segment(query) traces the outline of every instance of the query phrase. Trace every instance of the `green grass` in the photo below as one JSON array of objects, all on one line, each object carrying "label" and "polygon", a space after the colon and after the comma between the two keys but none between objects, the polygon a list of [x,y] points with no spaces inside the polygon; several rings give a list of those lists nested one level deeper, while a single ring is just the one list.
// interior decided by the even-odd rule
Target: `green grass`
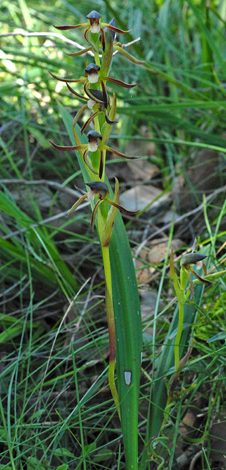
[{"label": "green grass", "polygon": [[[140,85],[132,91],[117,89],[120,125],[116,126],[110,144],[124,151],[128,141],[137,142],[142,124],[149,127],[152,136],[146,140],[155,143],[155,154],[146,158],[157,165],[159,170],[152,183],[170,196],[168,202],[150,213],[146,212],[132,222],[125,222],[131,246],[137,248],[143,241],[148,250],[150,240],[162,237],[163,232],[169,237],[168,254],[171,238],[181,237],[185,248],[192,245],[195,235],[201,252],[208,254],[208,269],[223,270],[225,263],[225,153],[226,145],[225,89],[226,75],[224,35],[226,16],[223,2],[216,1],[208,13],[203,1],[159,1],[125,2],[120,8],[116,2],[100,1],[96,3],[64,1],[35,2],[31,1],[7,2],[3,0],[1,7],[1,28],[0,99],[1,110],[0,139],[0,209],[1,303],[0,324],[0,470],[39,469],[125,469],[125,461],[121,427],[108,386],[108,337],[104,301],[104,279],[98,236],[90,231],[90,209],[79,210],[68,220],[65,214],[76,198],[64,189],[83,186],[80,169],[73,152],[64,153],[64,157],[49,146],[48,139],[57,140],[58,144],[69,145],[69,137],[60,117],[57,99],[73,116],[80,104],[48,74],[48,70],[57,75],[81,75],[86,58],[70,58],[63,52],[76,49],[50,33],[57,33],[52,24],[75,24],[82,21],[91,9],[99,11],[108,21],[114,16],[118,27],[134,30],[121,41],[130,41],[140,36],[142,40],[129,47],[128,51],[147,63],[137,68],[117,53],[111,76]],[[190,460],[201,450],[196,468],[220,468],[219,453],[213,458],[213,423],[225,423],[225,276],[220,277],[210,287],[196,286],[193,302],[185,305],[185,326],[181,342],[181,354],[186,352],[192,330],[194,337],[193,352],[178,381],[172,406],[164,413],[169,385],[174,365],[174,342],[177,325],[177,311],[167,258],[156,266],[155,275],[148,289],[156,294],[156,304],[144,326],[145,336],[141,377],[139,428],[139,470],[159,468],[181,468],[176,458],[182,453],[178,437],[191,452]],[[179,175],[183,176],[195,202],[184,206],[183,193],[177,192],[172,205],[171,192]],[[189,432],[181,436],[181,423],[186,420],[191,409],[203,417],[188,425]],[[218,152],[207,157],[214,160],[211,171],[204,174],[205,158],[198,160],[201,149]],[[65,38],[85,45],[81,31],[73,30],[64,33]],[[121,163],[117,163],[121,187],[130,185]],[[170,209],[175,212],[174,223],[162,223],[162,217]],[[216,175],[216,180],[203,188],[203,179],[209,176]],[[18,30],[33,36],[8,35]],[[106,168],[115,172],[113,159]],[[194,178],[193,168],[196,175],[200,171],[200,180]],[[226,437],[219,435],[224,445]],[[221,455],[226,453],[222,446]]]}]

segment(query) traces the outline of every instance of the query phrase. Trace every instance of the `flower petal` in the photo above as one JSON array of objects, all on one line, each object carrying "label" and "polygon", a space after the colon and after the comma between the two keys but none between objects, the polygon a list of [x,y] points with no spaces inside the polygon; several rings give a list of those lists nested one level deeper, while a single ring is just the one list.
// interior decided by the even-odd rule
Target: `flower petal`
[{"label": "flower petal", "polygon": [[103,201],[104,200],[98,200],[93,210],[91,220],[91,230],[94,231],[94,227],[95,219],[98,208]]},{"label": "flower petal", "polygon": [[83,156],[84,163],[88,166],[88,167],[94,174],[98,174],[96,170],[93,167],[88,157],[88,148],[87,148],[84,153]]},{"label": "flower petal", "polygon": [[76,79],[62,79],[62,78],[57,76],[49,71],[50,75],[54,78],[58,80],[66,83],[68,82],[72,83],[70,82],[81,82],[86,81],[86,80],[85,76],[84,78]]},{"label": "flower petal", "polygon": [[53,141],[49,140],[49,142],[55,149],[63,151],[75,150],[79,150],[87,147],[87,144],[83,144],[75,146],[60,146],[54,143]]},{"label": "flower petal", "polygon": [[122,54],[126,57],[132,62],[138,65],[141,65],[146,63],[146,61],[142,61],[138,59],[137,59],[130,54],[121,47],[117,45],[113,45],[114,49],[121,53]]},{"label": "flower petal", "polygon": [[83,201],[88,197],[87,193],[85,194],[76,201],[76,202],[71,208],[68,213],[68,216],[70,216]]},{"label": "flower petal", "polygon": [[115,203],[115,202],[107,198],[106,200],[112,205],[127,215],[135,215],[139,213],[141,211],[139,210],[135,211],[131,211],[126,209],[120,205]]},{"label": "flower petal", "polygon": [[120,34],[126,34],[131,32],[132,30],[132,29],[125,31],[120,29],[116,27],[111,25],[112,24],[102,23],[101,24],[102,26],[106,28],[111,29],[111,30],[116,32]]},{"label": "flower petal", "polygon": [[75,29],[89,26],[89,23],[83,23],[85,24],[80,24],[71,26],[69,25],[61,26],[57,26],[53,25],[53,27],[59,30],[64,30]]},{"label": "flower petal", "polygon": [[105,148],[115,154],[123,158],[129,159],[131,160],[141,158],[141,156],[128,156],[106,145]]},{"label": "flower petal", "polygon": [[136,86],[138,85],[136,84],[128,84],[122,81],[115,79],[114,79],[110,77],[105,77],[103,80],[109,81],[117,84],[125,88],[132,88]]},{"label": "flower petal", "polygon": [[87,48],[85,48],[77,52],[73,53],[67,53],[65,52],[66,55],[72,57],[77,57],[82,55],[92,50],[92,47],[90,46]]},{"label": "flower petal", "polygon": [[69,91],[77,97],[83,100],[87,101],[89,100],[85,97],[79,94],[73,90],[70,86],[70,84],[69,86],[67,81],[66,83],[67,87],[68,87]]}]

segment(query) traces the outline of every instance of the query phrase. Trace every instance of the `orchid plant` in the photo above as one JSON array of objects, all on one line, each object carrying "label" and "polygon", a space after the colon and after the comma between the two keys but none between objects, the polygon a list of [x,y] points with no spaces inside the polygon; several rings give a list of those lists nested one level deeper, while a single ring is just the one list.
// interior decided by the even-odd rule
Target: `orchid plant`
[{"label": "orchid plant", "polygon": [[[178,315],[179,313],[178,325],[174,347],[175,371],[171,383],[169,393],[168,403],[171,401],[173,389],[180,372],[188,360],[191,353],[192,347],[189,347],[188,351],[182,359],[180,359],[180,342],[183,329],[184,313],[184,307],[185,303],[188,299],[192,300],[194,292],[194,285],[192,277],[192,273],[196,278],[197,280],[204,284],[210,284],[212,283],[210,279],[206,278],[207,274],[207,269],[205,264],[203,261],[207,256],[200,253],[194,253],[196,242],[195,240],[192,247],[192,253],[185,254],[181,257],[180,266],[180,279],[177,275],[174,267],[173,254],[171,251],[170,260],[170,272],[172,279],[178,302]],[[194,265],[202,267],[203,272],[203,276],[201,276],[190,266]]]},{"label": "orchid plant", "polygon": [[[125,34],[129,31],[124,31],[116,27],[114,18],[109,24],[102,22],[100,13],[93,11],[87,15],[87,22],[78,25],[68,26],[54,26],[60,30],[66,30],[78,28],[85,28],[84,36],[89,46],[78,52],[68,54],[74,57],[79,56],[88,52],[92,54],[94,60],[86,66],[83,78],[61,78],[51,73],[52,77],[65,83],[70,93],[85,102],[74,118],[72,124],[74,137],[76,145],[62,146],[50,141],[51,145],[56,149],[62,151],[77,150],[85,166],[90,181],[84,181],[89,191],[82,191],[82,196],[75,203],[69,211],[69,216],[75,211],[82,201],[88,198],[92,206],[91,229],[94,230],[95,222],[99,234],[105,275],[106,309],[108,322],[110,351],[109,368],[109,386],[120,417],[120,403],[115,381],[116,335],[113,300],[111,263],[109,248],[116,216],[118,210],[128,215],[134,215],[138,212],[131,212],[119,204],[119,183],[115,178],[115,190],[113,199],[109,199],[109,188],[106,182],[105,167],[107,150],[125,159],[132,159],[140,157],[129,156],[109,147],[107,143],[111,133],[112,126],[118,122],[115,118],[117,105],[115,93],[109,93],[106,84],[114,83],[125,88],[133,88],[137,84],[128,84],[109,76],[113,55],[113,48],[135,64],[144,64],[126,52],[120,42],[114,42],[116,33]],[[93,127],[87,134],[87,143],[82,143],[77,130],[77,124],[83,113],[87,110],[91,110],[91,115],[82,126],[81,135],[89,125]],[[83,84],[83,93],[78,92],[71,87],[71,83]],[[127,387],[131,384],[131,378],[126,370]],[[96,205],[92,203],[96,198]]]}]

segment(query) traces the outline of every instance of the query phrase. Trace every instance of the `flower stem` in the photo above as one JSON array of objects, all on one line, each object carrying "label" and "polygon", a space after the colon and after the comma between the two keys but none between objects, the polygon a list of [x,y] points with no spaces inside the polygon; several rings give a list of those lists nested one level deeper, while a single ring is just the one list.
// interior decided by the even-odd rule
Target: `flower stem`
[{"label": "flower stem", "polygon": [[115,383],[115,374],[114,376],[115,369],[116,347],[116,336],[113,303],[112,287],[111,270],[109,251],[109,246],[102,246],[102,252],[103,260],[105,275],[105,282],[106,304],[106,310],[108,323],[110,355],[109,360],[109,384],[114,401],[120,418],[119,402],[119,398],[117,390]]}]

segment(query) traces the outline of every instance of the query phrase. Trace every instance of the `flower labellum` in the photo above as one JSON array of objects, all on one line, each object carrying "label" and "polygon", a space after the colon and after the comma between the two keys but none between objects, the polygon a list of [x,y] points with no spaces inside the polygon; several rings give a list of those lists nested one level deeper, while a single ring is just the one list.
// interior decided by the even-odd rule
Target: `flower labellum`
[{"label": "flower labellum", "polygon": [[99,141],[102,140],[102,136],[97,131],[93,130],[91,131],[89,131],[87,135],[88,141],[88,149],[90,152],[94,152],[98,149],[99,145]]},{"label": "flower labellum", "polygon": [[97,83],[99,79],[99,77],[98,73],[100,69],[101,68],[97,65],[93,63],[91,63],[85,68],[85,72],[88,77],[89,84],[90,83]]},{"label": "flower labellum", "polygon": [[102,16],[96,11],[92,11],[85,17],[89,20],[90,24],[90,29],[92,33],[98,33],[100,32],[100,28],[99,21],[100,20]]}]

